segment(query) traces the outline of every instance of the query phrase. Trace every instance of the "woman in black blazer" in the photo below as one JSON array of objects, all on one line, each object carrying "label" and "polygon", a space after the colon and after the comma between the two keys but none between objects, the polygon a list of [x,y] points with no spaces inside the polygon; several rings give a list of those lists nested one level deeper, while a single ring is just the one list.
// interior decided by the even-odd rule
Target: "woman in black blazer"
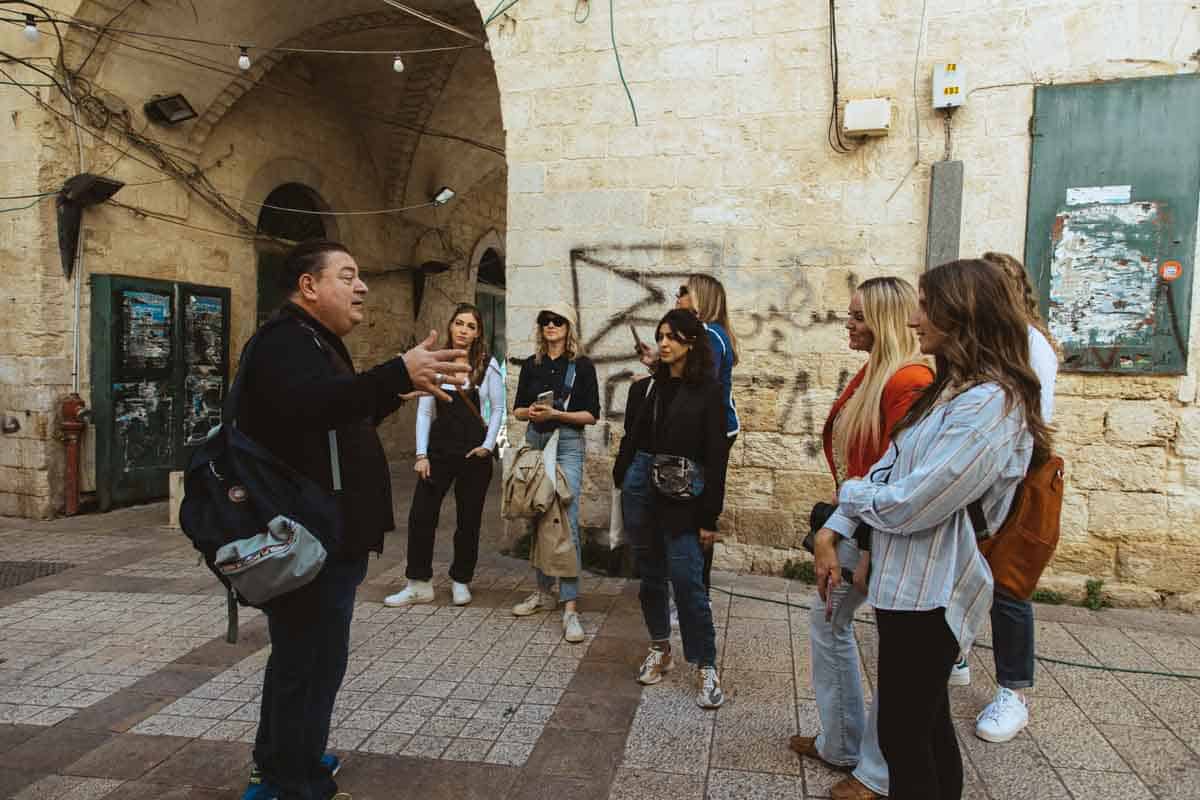
[{"label": "woman in black blazer", "polygon": [[640,602],[650,637],[650,649],[637,678],[643,685],[657,684],[672,667],[668,583],[670,578],[678,608],[685,659],[698,667],[698,706],[715,709],[725,701],[716,667],[715,633],[709,599],[703,583],[703,547],[714,540],[723,503],[728,450],[724,396],[713,374],[713,353],[703,326],[692,312],[676,308],[663,317],[656,331],[661,360],[654,377],[631,385],[625,415],[627,427],[614,468],[614,483],[621,488],[625,527],[641,574]]}]

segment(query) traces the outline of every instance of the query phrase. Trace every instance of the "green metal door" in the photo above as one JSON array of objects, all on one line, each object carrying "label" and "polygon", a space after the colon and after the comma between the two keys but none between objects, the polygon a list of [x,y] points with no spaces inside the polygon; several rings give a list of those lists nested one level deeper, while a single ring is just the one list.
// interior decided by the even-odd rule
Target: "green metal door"
[{"label": "green metal door", "polygon": [[211,427],[218,423],[228,374],[229,289],[96,274],[92,278],[92,399],[96,438],[97,494],[101,510],[167,496],[169,471],[184,468],[192,447],[201,442]]},{"label": "green metal door", "polygon": [[1033,137],[1025,261],[1041,293],[1043,311],[1053,334],[1063,347],[1063,371],[1182,374],[1186,368],[1200,176],[1200,76],[1186,75],[1098,83],[1037,87],[1031,131]]}]

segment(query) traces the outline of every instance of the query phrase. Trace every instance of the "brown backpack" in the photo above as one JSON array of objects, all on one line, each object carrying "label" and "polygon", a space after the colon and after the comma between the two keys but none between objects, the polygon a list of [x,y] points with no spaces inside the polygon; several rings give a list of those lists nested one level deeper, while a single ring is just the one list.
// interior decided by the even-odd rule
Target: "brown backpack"
[{"label": "brown backpack", "polygon": [[1064,461],[1051,453],[1043,460],[1034,461],[1018,487],[1006,519],[995,534],[990,535],[980,500],[973,501],[968,508],[979,546],[992,571],[995,588],[1016,599],[1026,600],[1032,597],[1042,573],[1054,554],[1060,535],[1060,519],[1064,493],[1063,473]]}]

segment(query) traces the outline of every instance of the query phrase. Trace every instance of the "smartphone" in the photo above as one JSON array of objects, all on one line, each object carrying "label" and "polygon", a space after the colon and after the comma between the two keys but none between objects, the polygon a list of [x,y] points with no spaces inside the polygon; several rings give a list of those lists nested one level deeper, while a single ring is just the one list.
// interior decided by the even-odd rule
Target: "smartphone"
[{"label": "smartphone", "polygon": [[635,341],[635,346],[639,354],[640,354],[644,346],[642,341],[639,335],[636,330],[635,326],[631,324],[629,327]]},{"label": "smartphone", "polygon": [[553,391],[548,390],[539,394],[532,405],[552,407],[554,395]]}]

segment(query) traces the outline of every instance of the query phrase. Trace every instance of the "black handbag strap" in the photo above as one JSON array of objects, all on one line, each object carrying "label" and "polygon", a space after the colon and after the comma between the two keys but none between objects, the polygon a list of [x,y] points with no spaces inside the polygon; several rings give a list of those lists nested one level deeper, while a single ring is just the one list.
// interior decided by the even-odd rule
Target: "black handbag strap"
[{"label": "black handbag strap", "polygon": [[982,508],[982,498],[977,498],[967,506],[969,517],[974,530],[977,541],[982,541],[990,536],[989,526]]}]

